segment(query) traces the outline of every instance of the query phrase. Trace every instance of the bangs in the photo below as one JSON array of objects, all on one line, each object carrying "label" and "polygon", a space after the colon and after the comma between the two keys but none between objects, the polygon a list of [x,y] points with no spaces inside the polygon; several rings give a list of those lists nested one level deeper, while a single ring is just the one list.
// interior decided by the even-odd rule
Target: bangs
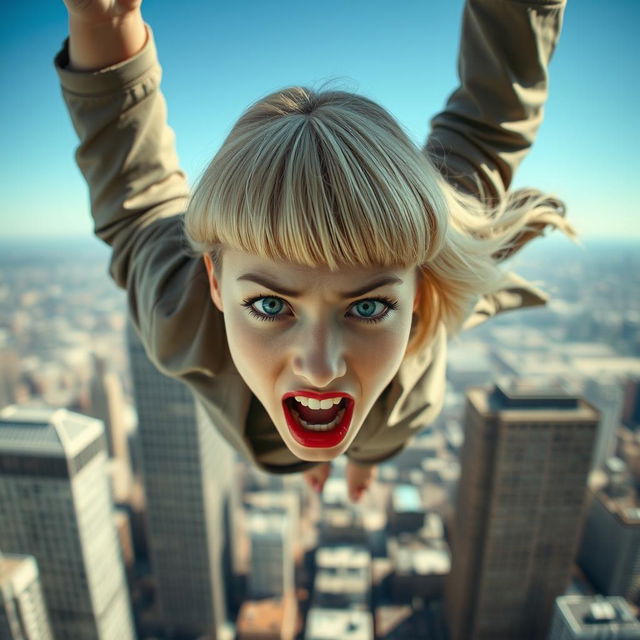
[{"label": "bangs", "polygon": [[[333,270],[346,266],[408,267],[423,264],[437,251],[442,230],[434,224],[434,199],[439,197],[426,178],[431,170],[428,162],[382,108],[359,96],[342,92],[321,93],[330,106],[324,106],[305,89],[294,88],[277,93],[279,103],[275,104],[273,96],[255,105],[241,118],[206,171],[194,192],[186,219],[187,234],[196,250],[207,253],[222,245],[238,249],[273,260],[286,261],[308,266],[326,266]],[[388,118],[372,117],[373,107]],[[263,114],[254,113],[262,107]]]}]

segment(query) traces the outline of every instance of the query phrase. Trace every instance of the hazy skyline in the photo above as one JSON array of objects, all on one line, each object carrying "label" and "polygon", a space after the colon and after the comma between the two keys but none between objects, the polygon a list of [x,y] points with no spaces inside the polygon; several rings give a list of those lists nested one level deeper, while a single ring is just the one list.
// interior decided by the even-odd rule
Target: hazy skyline
[{"label": "hazy skyline", "polygon": [[[164,71],[163,87],[169,107],[169,120],[176,133],[181,163],[193,183],[220,145],[235,120],[250,103],[270,91],[292,84],[318,86],[329,79],[336,86],[361,93],[381,103],[398,119],[417,143],[424,144],[431,116],[441,109],[457,82],[455,72],[462,0],[434,3],[409,1],[390,5],[379,0],[342,3],[331,0],[321,5],[300,5],[289,0],[272,5],[248,1],[236,6],[195,0],[187,5],[148,2],[143,8],[146,19],[153,28]],[[635,155],[640,139],[636,116],[640,100],[635,66],[638,56],[633,33],[640,17],[640,4],[633,0],[604,3],[594,0],[573,0],[568,3],[562,37],[551,65],[551,94],[536,146],[521,167],[513,186],[534,186],[561,196],[568,204],[571,221],[584,236],[640,238],[632,192],[639,164]],[[72,157],[77,141],[64,108],[52,60],[67,33],[66,10],[60,1],[14,4],[6,9],[1,29],[2,77],[6,97],[0,106],[3,123],[1,157],[0,238],[91,234],[87,190]]]}]

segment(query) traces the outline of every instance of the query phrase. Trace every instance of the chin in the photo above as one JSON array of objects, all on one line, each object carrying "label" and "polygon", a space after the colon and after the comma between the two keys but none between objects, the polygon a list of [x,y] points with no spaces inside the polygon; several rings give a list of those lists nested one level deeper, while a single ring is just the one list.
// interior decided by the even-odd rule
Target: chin
[{"label": "chin", "polygon": [[330,448],[311,448],[302,446],[295,442],[285,442],[288,449],[299,459],[310,462],[328,462],[333,460],[345,452],[347,447],[341,446]]}]

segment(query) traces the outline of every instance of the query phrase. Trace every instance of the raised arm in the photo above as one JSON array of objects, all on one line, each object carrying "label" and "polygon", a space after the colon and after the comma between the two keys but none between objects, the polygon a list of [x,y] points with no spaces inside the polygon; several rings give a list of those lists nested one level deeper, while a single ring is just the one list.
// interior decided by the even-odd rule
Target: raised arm
[{"label": "raised arm", "polygon": [[173,132],[167,124],[166,104],[160,90],[161,69],[157,61],[152,34],[143,22],[138,1],[66,1],[70,14],[70,39],[55,60],[64,98],[79,139],[76,160],[88,184],[96,235],[112,247],[110,271],[116,283],[127,290],[131,317],[151,359],[166,374],[181,376],[194,371],[215,373],[226,359],[223,324],[220,314],[210,302],[206,274],[201,260],[188,255],[182,231],[182,217],[189,195],[186,177],[179,167]]},{"label": "raised arm", "polygon": [[515,170],[531,147],[542,119],[548,88],[548,65],[559,37],[566,0],[468,0],[464,9],[458,67],[460,85],[449,98],[444,110],[431,120],[432,129],[425,150],[448,181],[465,191],[477,195],[490,204],[503,197],[510,185]]}]

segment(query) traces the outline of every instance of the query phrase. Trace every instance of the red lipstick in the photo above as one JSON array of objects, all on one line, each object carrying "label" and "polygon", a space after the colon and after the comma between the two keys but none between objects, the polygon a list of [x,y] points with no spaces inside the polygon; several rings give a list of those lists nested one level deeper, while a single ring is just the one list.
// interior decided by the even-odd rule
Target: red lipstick
[{"label": "red lipstick", "polygon": [[[287,424],[292,435],[297,442],[303,446],[313,448],[329,448],[334,447],[341,443],[348,431],[351,423],[355,402],[351,395],[341,392],[331,392],[321,393],[301,390],[284,393],[282,400],[282,405]],[[295,403],[294,396],[301,396],[318,400],[338,397],[343,398],[344,414],[339,424],[327,431],[314,431],[303,427],[292,414],[290,403]]]}]

